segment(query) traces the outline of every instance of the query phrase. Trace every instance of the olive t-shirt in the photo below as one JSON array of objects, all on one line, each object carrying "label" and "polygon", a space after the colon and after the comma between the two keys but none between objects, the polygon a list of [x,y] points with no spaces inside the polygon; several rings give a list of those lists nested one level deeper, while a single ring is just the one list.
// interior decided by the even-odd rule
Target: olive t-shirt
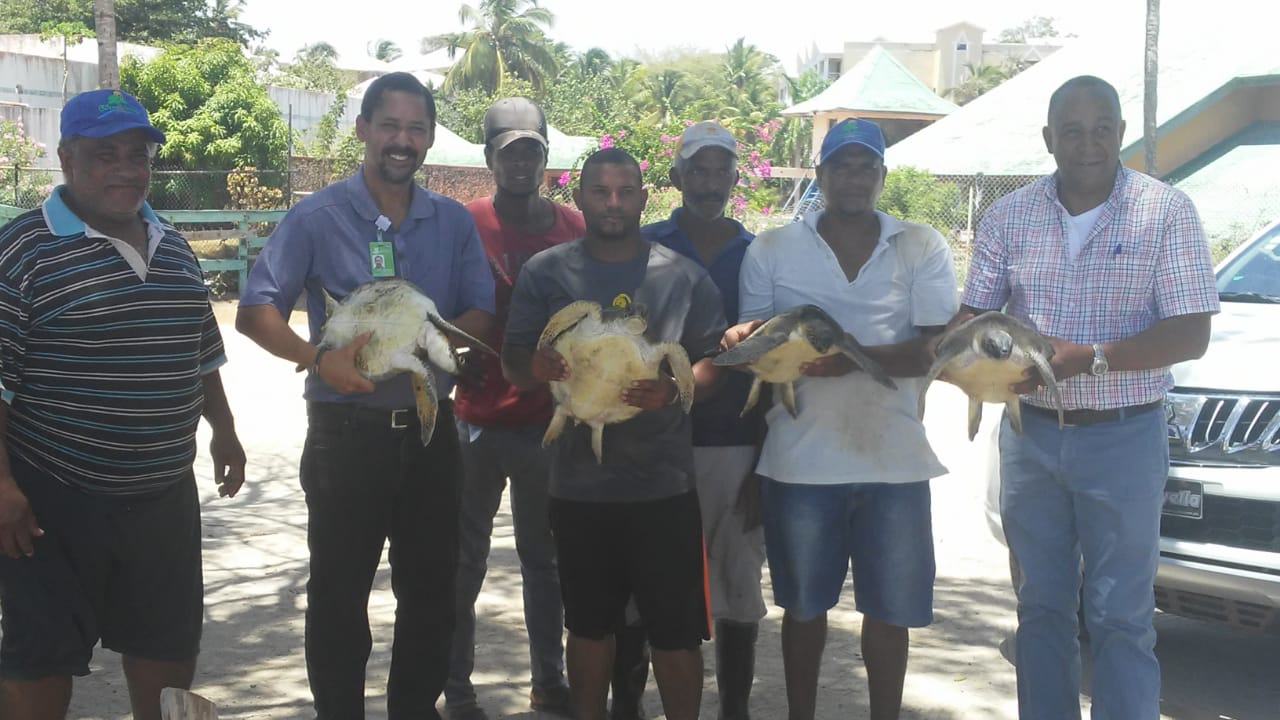
[{"label": "olive t-shirt", "polygon": [[[693,261],[661,245],[645,241],[649,251],[620,262],[601,262],[590,257],[581,238],[537,253],[525,264],[513,292],[504,344],[533,348],[550,317],[573,301],[590,300],[604,307],[622,307],[635,302],[644,305],[647,324],[646,337],[653,342],[673,341],[682,344],[692,363],[717,353],[726,324],[718,291],[707,272]],[[694,487],[690,417],[678,405],[642,412],[628,421],[604,426],[602,462],[598,465],[590,445],[590,428],[570,421],[552,449],[550,492],[554,498],[596,502],[624,502],[660,499],[688,492]]]}]

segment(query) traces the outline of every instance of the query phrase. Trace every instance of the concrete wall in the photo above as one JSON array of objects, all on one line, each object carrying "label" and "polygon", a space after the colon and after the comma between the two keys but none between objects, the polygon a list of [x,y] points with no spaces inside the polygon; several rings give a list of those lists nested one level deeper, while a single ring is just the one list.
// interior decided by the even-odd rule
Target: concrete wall
[{"label": "concrete wall", "polygon": [[[64,63],[60,59],[0,51],[0,102],[8,107],[4,115],[8,120],[20,118],[28,136],[47,145],[51,149],[56,146],[59,136],[60,110],[63,104],[62,80]],[[268,94],[280,110],[282,119],[288,122],[290,104],[293,112],[292,128],[306,138],[310,138],[312,129],[329,110],[335,100],[332,94],[272,86],[267,88]],[[67,95],[71,95],[98,87],[97,67],[95,63],[68,61]],[[339,121],[339,128],[345,130],[354,126],[359,110],[359,99],[348,98],[343,118]],[[52,166],[57,160],[50,160]]]}]

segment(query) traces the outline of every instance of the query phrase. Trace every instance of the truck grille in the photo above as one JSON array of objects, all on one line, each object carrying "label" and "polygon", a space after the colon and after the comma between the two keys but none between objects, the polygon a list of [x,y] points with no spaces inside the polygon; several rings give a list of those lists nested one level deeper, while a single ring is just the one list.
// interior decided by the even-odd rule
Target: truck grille
[{"label": "truck grille", "polygon": [[1203,499],[1203,518],[1197,519],[1165,515],[1161,518],[1161,536],[1169,538],[1195,542],[1217,544],[1239,548],[1273,552],[1280,552],[1280,503],[1211,495],[1205,495]]},{"label": "truck grille", "polygon": [[1280,396],[1202,394],[1192,390],[1179,389],[1168,394],[1169,441],[1172,461],[1206,465],[1280,465]]}]

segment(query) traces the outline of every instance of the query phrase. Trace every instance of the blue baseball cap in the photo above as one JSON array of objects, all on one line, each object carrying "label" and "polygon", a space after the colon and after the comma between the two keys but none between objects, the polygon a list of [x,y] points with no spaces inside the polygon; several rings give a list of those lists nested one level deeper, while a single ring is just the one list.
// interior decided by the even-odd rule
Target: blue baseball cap
[{"label": "blue baseball cap", "polygon": [[60,129],[62,138],[77,136],[99,138],[134,129],[143,129],[151,140],[157,143],[165,143],[165,135],[150,123],[146,110],[132,95],[115,89],[100,89],[80,93],[70,98],[61,111]]},{"label": "blue baseball cap", "polygon": [[880,128],[875,123],[868,120],[856,118],[849,118],[839,122],[828,131],[823,140],[820,151],[819,164],[823,164],[837,151],[850,144],[859,144],[871,150],[883,160],[885,149],[884,138]]}]

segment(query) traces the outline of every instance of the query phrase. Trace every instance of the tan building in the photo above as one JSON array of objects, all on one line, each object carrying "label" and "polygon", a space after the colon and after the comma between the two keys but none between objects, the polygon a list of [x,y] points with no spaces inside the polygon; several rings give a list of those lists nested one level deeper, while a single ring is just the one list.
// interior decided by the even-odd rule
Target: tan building
[{"label": "tan building", "polygon": [[910,71],[926,86],[940,96],[944,97],[967,78],[970,69],[985,65],[1000,66],[1011,63],[1027,66],[1037,63],[1062,47],[1064,40],[1060,38],[1035,39],[1026,43],[995,43],[984,40],[985,29],[971,23],[959,22],[937,30],[932,41],[902,42],[882,40],[845,42],[840,49],[824,49],[814,45],[807,56],[799,59],[800,72],[813,69],[833,81],[858,64],[876,47],[886,51]]}]

